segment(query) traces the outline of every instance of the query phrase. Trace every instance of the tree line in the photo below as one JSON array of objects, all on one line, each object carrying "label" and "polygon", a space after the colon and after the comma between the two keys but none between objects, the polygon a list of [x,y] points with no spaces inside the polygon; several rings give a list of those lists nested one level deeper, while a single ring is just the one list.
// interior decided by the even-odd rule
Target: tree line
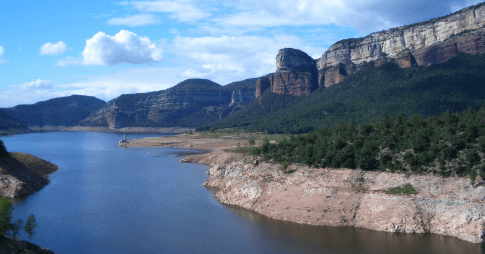
[{"label": "tree line", "polygon": [[402,114],[391,116],[383,115],[375,122],[356,125],[353,121],[348,124],[343,122],[336,124],[329,129],[323,128],[306,134],[294,135],[280,139],[276,144],[271,144],[268,139],[264,140],[262,146],[255,148],[250,152],[254,155],[262,155],[265,160],[283,163],[303,163],[310,166],[317,167],[345,168],[369,170],[381,170],[397,172],[431,173],[444,176],[457,176],[468,177],[474,182],[478,175],[485,180],[485,107],[478,111],[469,108],[461,113],[448,111],[444,113],[439,117],[434,116],[424,119],[420,116],[415,114],[407,118]]}]

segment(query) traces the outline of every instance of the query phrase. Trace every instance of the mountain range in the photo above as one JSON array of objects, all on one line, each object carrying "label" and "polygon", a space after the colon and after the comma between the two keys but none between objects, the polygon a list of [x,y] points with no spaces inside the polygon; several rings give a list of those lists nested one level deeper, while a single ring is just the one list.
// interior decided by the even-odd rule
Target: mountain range
[{"label": "mountain range", "polygon": [[[236,82],[223,86],[209,80],[201,79],[186,80],[169,89],[147,93],[122,95],[106,103],[93,97],[73,96],[53,99],[48,101],[2,109],[10,116],[32,126],[75,126],[103,126],[115,129],[126,127],[197,127],[201,130],[230,127],[238,127],[251,130],[298,133],[329,126],[336,123],[353,121],[357,123],[373,121],[382,114],[419,114],[423,116],[437,115],[448,110],[459,111],[471,107],[476,109],[484,105],[481,85],[485,82],[482,72],[485,62],[482,55],[485,50],[485,2],[439,18],[374,33],[362,38],[345,39],[334,44],[318,59],[313,59],[301,50],[288,48],[280,50],[276,58],[276,72],[257,78]],[[0,124],[8,122],[4,118],[0,116]]]}]

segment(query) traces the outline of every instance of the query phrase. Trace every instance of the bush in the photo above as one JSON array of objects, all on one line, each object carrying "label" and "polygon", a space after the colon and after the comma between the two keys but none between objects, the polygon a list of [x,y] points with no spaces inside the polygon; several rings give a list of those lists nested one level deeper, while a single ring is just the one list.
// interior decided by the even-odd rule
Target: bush
[{"label": "bush", "polygon": [[8,230],[12,229],[12,224],[10,223],[11,217],[11,213],[13,209],[13,206],[10,200],[6,198],[2,197],[1,199],[0,197],[0,234],[3,235],[7,234]]},{"label": "bush", "polygon": [[4,145],[3,141],[1,139],[0,141],[0,158],[4,158],[9,156],[9,154]]},{"label": "bush", "polygon": [[406,185],[393,188],[390,188],[386,193],[390,194],[403,195],[417,194],[417,192],[414,187],[410,184],[406,184]]},{"label": "bush", "polygon": [[255,139],[252,137],[248,139],[248,145],[250,146],[254,146],[255,144]]}]

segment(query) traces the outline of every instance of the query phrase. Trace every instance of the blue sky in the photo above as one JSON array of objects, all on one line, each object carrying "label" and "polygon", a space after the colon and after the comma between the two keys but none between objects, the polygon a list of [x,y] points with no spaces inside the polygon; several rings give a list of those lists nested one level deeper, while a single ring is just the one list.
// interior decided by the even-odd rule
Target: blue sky
[{"label": "blue sky", "polygon": [[225,1],[207,0],[154,1],[48,0],[17,0],[0,3],[0,107],[9,107],[21,104],[31,104],[42,100],[74,94],[90,95],[108,101],[122,94],[156,91],[171,87],[188,78],[206,78],[223,85],[248,78],[258,77],[275,71],[275,58],[279,49],[289,47],[300,49],[317,59],[335,42],[344,38],[361,37],[373,32],[438,17],[481,2],[474,0],[432,0],[428,1],[380,0],[229,0]]}]

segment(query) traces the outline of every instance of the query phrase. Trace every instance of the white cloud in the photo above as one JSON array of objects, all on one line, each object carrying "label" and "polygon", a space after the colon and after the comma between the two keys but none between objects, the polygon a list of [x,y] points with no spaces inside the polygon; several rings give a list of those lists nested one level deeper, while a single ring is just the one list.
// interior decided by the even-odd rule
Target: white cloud
[{"label": "white cloud", "polygon": [[134,1],[130,2],[130,6],[131,5],[140,11],[145,12],[170,13],[172,18],[176,19],[183,22],[190,22],[200,20],[211,16],[210,13],[200,9],[189,1]]},{"label": "white cloud", "polygon": [[70,65],[82,64],[83,62],[81,58],[75,58],[71,56],[68,56],[64,59],[58,60],[56,66],[62,67]]},{"label": "white cloud", "polygon": [[16,85],[15,87],[16,87],[20,90],[40,90],[51,89],[53,86],[52,82],[48,80],[44,80],[38,79],[38,80],[25,83],[20,85]]},{"label": "white cloud", "polygon": [[161,47],[154,44],[146,37],[139,37],[134,33],[126,30],[122,30],[114,36],[107,35],[103,32],[99,32],[90,39],[86,40],[86,45],[82,54],[83,58],[83,64],[88,65],[114,65],[124,63],[138,64],[147,63],[158,62],[162,60],[162,51]]},{"label": "white cloud", "polygon": [[0,64],[8,63],[7,62],[7,61],[3,59],[2,60],[3,55],[5,52],[4,48],[1,46],[0,47]]},{"label": "white cloud", "polygon": [[111,19],[106,22],[110,25],[124,25],[132,27],[139,26],[143,26],[148,25],[157,24],[161,23],[160,19],[153,15],[149,14],[137,14],[139,15],[134,15],[116,18]]},{"label": "white cloud", "polygon": [[53,44],[49,42],[43,45],[40,50],[40,54],[43,55],[58,55],[63,54],[67,49],[67,47],[62,40],[57,43]]},{"label": "white cloud", "polygon": [[275,58],[280,48],[291,47],[300,49],[307,53],[314,58],[318,57],[324,52],[324,48],[308,47],[298,37],[287,35],[280,35],[272,37],[246,36],[229,36],[193,38],[189,37],[176,37],[171,48],[172,52],[179,55],[177,58],[190,60],[183,61],[191,63],[181,75],[185,78],[207,78],[217,82],[223,85],[235,81],[261,76],[276,71]]}]

